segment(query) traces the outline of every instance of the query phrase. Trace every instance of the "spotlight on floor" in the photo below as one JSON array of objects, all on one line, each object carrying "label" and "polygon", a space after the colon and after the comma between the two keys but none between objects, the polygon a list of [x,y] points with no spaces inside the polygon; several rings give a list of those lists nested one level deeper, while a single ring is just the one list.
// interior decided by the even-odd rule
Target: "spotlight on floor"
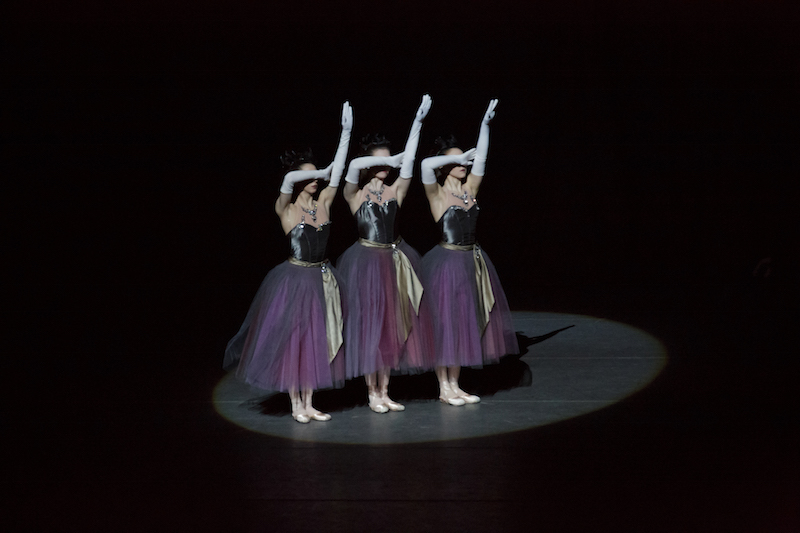
[{"label": "spotlight on floor", "polygon": [[590,316],[540,312],[513,312],[513,318],[524,352],[521,357],[507,357],[500,364],[462,373],[462,387],[482,395],[482,403],[458,407],[449,406],[436,401],[436,383],[432,375],[393,378],[393,387],[407,391],[402,399],[408,408],[402,413],[374,414],[361,402],[342,399],[342,391],[323,392],[316,395],[326,402],[335,406],[338,394],[340,408],[332,410],[333,420],[299,425],[288,414],[288,399],[283,406],[284,395],[270,395],[241,384],[230,374],[220,381],[213,392],[213,403],[218,413],[233,423],[254,432],[302,441],[353,444],[389,444],[454,440],[520,431],[588,414],[618,402],[647,386],[667,364],[667,350],[658,339],[630,325]]}]

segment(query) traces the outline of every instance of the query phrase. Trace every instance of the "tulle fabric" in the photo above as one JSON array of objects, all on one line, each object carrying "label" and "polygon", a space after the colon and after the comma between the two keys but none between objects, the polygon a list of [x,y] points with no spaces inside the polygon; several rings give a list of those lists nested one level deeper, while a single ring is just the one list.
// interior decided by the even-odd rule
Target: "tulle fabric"
[{"label": "tulle fabric", "polygon": [[504,355],[520,353],[507,300],[494,266],[488,256],[484,253],[495,300],[495,304],[490,313],[490,320],[482,336],[479,328],[476,310],[478,296],[473,251],[449,250],[437,245],[425,255],[422,261],[422,278],[434,322],[437,366],[480,366],[486,363],[495,362]]},{"label": "tulle fabric", "polygon": [[[427,371],[434,367],[432,318],[423,293],[418,315],[411,311],[412,325],[407,341],[403,341],[402,317],[399,305],[410,305],[408,295],[399,295],[392,249],[367,247],[356,242],[341,255],[337,263],[337,267],[348,288],[346,297],[349,315],[345,325],[344,344],[347,379],[389,368],[406,374]],[[398,246],[408,258],[419,277],[421,262],[420,254],[402,240]]]},{"label": "tulle fabric", "polygon": [[[322,389],[342,386],[344,381],[344,358],[341,350],[330,364],[326,332],[325,309],[322,275],[319,268],[294,265],[286,261],[269,272],[262,283],[239,331],[227,344],[223,366],[230,368],[238,362],[235,376],[256,387],[273,391],[288,391],[292,389]],[[339,283],[344,314],[346,307],[342,280],[334,268],[328,267]]]}]

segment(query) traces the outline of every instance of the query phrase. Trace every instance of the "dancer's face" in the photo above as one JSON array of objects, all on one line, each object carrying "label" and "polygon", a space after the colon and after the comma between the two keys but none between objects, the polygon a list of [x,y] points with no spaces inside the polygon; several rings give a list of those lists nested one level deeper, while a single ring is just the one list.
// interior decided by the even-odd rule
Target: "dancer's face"
[{"label": "dancer's face", "polygon": [[[369,177],[374,177],[381,180],[385,180],[388,176],[390,167],[375,167],[371,170],[375,173]],[[380,157],[389,157],[391,154],[389,148],[377,148],[372,151],[370,155]]]},{"label": "dancer's face", "polygon": [[[461,181],[467,176],[467,170],[466,166],[460,165],[455,165],[450,168],[448,175]],[[443,155],[460,155],[464,152],[460,149],[455,147],[447,150]]]},{"label": "dancer's face", "polygon": [[[318,184],[316,179],[310,181],[303,187],[303,191],[309,193],[307,194],[313,195],[317,192],[318,188]],[[314,164],[310,163],[304,163],[299,166],[299,170],[305,170],[303,171],[312,170],[317,170],[317,168]]]}]

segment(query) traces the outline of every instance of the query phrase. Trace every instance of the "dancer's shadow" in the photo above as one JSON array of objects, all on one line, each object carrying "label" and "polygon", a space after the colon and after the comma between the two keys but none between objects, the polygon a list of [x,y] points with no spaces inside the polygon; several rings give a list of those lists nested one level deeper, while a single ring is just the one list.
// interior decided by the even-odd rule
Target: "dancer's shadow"
[{"label": "dancer's shadow", "polygon": [[254,398],[242,403],[241,406],[265,415],[278,416],[285,416],[291,414],[291,405],[289,397],[287,393],[274,393],[264,396]]},{"label": "dancer's shadow", "polygon": [[520,387],[529,387],[532,383],[532,376],[530,366],[520,359],[529,352],[529,347],[547,340],[561,332],[575,326],[570,325],[539,336],[531,337],[526,336],[519,332],[516,333],[517,339],[520,349],[520,354],[502,356],[497,364],[486,365],[482,368],[462,368],[459,383],[464,390],[482,396],[491,396],[502,390],[509,390]]},{"label": "dancer's shadow", "polygon": [[[539,336],[529,337],[517,332],[516,334],[521,354],[503,356],[497,364],[488,365],[479,369],[463,368],[459,381],[464,390],[482,396],[491,396],[500,391],[531,386],[532,376],[529,366],[520,359],[528,353],[530,346],[546,341],[561,332],[575,326],[570,325]],[[324,412],[339,412],[367,405],[367,390],[363,377],[348,381],[342,389],[317,391],[314,395],[314,406]],[[438,398],[439,389],[436,377],[432,371],[421,374],[393,376],[390,383],[390,395],[399,402],[419,401],[432,401]],[[291,414],[291,405],[287,393],[278,393],[253,399],[245,403],[248,408],[267,415],[284,416]]]}]

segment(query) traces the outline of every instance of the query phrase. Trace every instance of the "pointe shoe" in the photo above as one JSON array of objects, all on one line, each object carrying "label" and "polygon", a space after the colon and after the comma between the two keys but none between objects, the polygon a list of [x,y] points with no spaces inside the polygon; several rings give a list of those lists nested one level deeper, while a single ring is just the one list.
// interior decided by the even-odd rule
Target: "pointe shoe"
[{"label": "pointe shoe", "polygon": [[371,410],[377,413],[385,413],[389,411],[388,407],[382,404],[370,404],[369,406]]},{"label": "pointe shoe", "polygon": [[311,418],[307,414],[301,413],[293,413],[292,416],[297,422],[305,424],[310,422]]},{"label": "pointe shoe", "polygon": [[474,404],[478,403],[482,400],[479,396],[466,393],[465,393],[458,396],[459,398],[464,400],[466,404]]},{"label": "pointe shoe", "polygon": [[440,396],[439,399],[442,402],[454,406],[461,406],[465,405],[466,401],[462,398],[458,397],[453,397],[447,398]]},{"label": "pointe shoe", "polygon": [[389,411],[389,408],[384,404],[380,398],[374,398],[370,397],[369,400],[369,406],[371,410],[377,413],[385,413]]},{"label": "pointe shoe", "polygon": [[318,421],[327,421],[331,420],[331,415],[326,413],[319,412],[315,412],[310,415],[311,419]]},{"label": "pointe shoe", "polygon": [[405,410],[405,406],[399,403],[395,402],[387,397],[387,398],[384,399],[384,404],[389,410],[397,412]]}]

